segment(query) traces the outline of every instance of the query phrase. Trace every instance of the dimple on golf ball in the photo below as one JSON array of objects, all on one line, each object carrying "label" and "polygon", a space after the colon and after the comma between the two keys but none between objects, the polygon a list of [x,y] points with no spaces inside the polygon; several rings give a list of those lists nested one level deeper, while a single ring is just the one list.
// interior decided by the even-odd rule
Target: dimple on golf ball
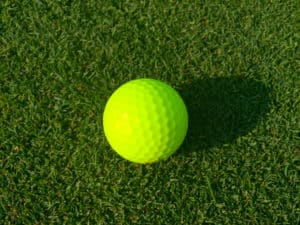
[{"label": "dimple on golf ball", "polygon": [[127,82],[118,88],[111,96],[107,102],[104,110],[103,121],[104,132],[107,139],[112,148],[120,155],[127,160],[138,163],[151,163],[166,159],[177,150],[182,143],[187,132],[188,124],[188,115],[186,107],[181,97],[172,87],[161,81],[147,78],[142,78]]}]

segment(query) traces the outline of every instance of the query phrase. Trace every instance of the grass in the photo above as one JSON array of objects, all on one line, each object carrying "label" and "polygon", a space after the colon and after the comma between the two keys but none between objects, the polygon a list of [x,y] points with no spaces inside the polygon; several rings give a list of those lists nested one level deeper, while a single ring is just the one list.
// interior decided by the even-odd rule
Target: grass
[{"label": "grass", "polygon": [[[5,0],[0,2],[0,220],[2,224],[217,224],[300,224],[300,120],[300,56],[299,46],[300,36],[300,5],[298,0],[280,1],[136,1],[51,1],[33,0],[17,1]],[[184,98],[189,110],[190,126],[187,138],[181,148],[167,161],[149,165],[137,165],[124,160],[111,150],[104,136],[102,126],[102,113],[107,99],[117,87],[127,81],[139,77],[150,77],[165,81],[177,89]]]}]

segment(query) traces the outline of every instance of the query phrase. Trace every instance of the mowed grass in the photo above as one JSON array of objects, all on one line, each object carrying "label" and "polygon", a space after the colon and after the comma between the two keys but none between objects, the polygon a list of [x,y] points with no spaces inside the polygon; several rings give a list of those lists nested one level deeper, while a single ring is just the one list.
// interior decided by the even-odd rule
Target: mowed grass
[{"label": "mowed grass", "polygon": [[[300,45],[300,4],[298,0],[280,1],[101,1],[92,0],[82,1],[2,0],[0,4],[0,224],[175,224],[300,224],[300,119]],[[129,80],[141,77],[149,77],[167,82],[179,91],[187,105],[190,118],[189,132],[185,141],[179,150],[166,161],[148,165],[133,164],[122,159],[110,148],[104,136],[102,124],[102,115],[106,100],[118,86]]]}]

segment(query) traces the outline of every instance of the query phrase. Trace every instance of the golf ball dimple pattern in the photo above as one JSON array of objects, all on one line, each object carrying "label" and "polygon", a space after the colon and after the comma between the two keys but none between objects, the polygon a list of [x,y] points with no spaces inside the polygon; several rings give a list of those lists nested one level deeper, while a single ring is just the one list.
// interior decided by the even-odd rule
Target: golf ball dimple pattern
[{"label": "golf ball dimple pattern", "polygon": [[151,79],[144,78],[127,82],[115,91],[108,101],[105,108],[103,117],[104,131],[108,141],[114,150],[127,160],[139,163],[149,163],[168,158],[171,154],[175,152],[182,143],[186,134],[188,123],[188,117],[185,105],[178,93],[171,87],[163,82]]}]

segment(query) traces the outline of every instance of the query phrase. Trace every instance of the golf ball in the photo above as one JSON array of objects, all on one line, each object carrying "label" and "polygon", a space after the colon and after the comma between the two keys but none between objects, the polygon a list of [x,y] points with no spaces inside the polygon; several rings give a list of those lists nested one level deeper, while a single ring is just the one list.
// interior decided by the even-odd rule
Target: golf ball
[{"label": "golf ball", "polygon": [[186,107],[181,97],[172,87],[161,81],[147,78],[142,78],[127,82],[121,86],[111,95],[105,107],[103,115],[103,120],[104,132],[107,139],[112,148],[120,155],[127,160],[138,163],[151,163],[166,159],[179,148],[185,137],[188,126],[188,115]]}]

